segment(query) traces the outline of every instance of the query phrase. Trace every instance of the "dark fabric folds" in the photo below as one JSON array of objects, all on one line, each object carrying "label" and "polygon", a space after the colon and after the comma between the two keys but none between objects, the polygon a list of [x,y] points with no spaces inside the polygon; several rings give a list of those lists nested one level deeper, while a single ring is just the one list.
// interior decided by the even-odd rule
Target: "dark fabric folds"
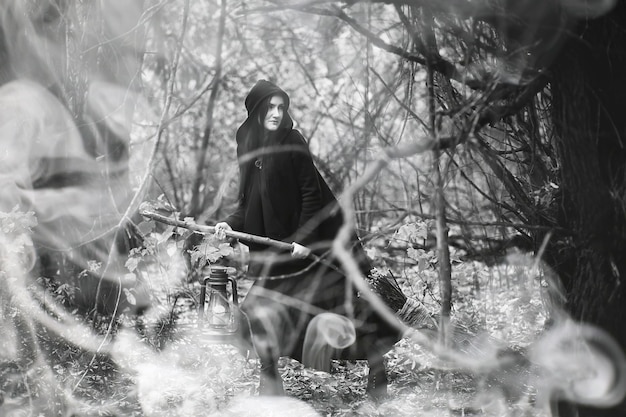
[{"label": "dark fabric folds", "polygon": [[[263,339],[272,341],[280,355],[302,360],[303,342],[307,326],[313,317],[322,312],[332,312],[349,318],[356,328],[357,342],[340,353],[342,359],[366,359],[374,352],[386,352],[400,337],[399,331],[390,324],[365,300],[359,296],[338,262],[331,256],[331,245],[344,222],[335,197],[315,166],[306,140],[293,126],[293,122],[287,111],[289,99],[285,92],[270,82],[262,80],[254,86],[245,101],[249,116],[237,131],[237,150],[240,167],[240,191],[238,209],[225,220],[235,230],[265,236],[290,243],[294,241],[307,246],[324,259],[322,263],[308,259],[293,259],[290,254],[257,245],[251,245],[251,260],[248,270],[249,278],[259,278],[253,285],[241,306],[245,319],[242,333],[247,340],[251,334],[263,335]],[[259,113],[263,100],[278,94],[285,98],[285,110],[283,123],[276,134],[262,137]],[[358,259],[361,272],[365,277],[369,274],[371,267],[358,238],[355,234],[352,241],[354,256]],[[258,158],[262,161],[260,170],[254,163]]]}]

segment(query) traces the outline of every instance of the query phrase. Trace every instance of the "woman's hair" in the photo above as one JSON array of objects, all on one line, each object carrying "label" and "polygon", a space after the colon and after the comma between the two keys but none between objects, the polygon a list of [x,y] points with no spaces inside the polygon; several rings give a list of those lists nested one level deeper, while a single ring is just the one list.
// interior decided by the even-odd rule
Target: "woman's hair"
[{"label": "woman's hair", "polygon": [[257,117],[253,120],[257,123],[255,127],[258,128],[262,132],[264,128],[264,120],[266,116],[269,109],[269,103],[271,99],[274,96],[270,96],[270,97],[265,98],[259,105],[256,111],[257,115]]},{"label": "woman's hair", "polygon": [[247,130],[240,154],[240,163],[241,167],[248,166],[253,163],[266,133],[264,127],[264,119],[268,111],[270,98],[266,98],[259,105],[250,116]]}]

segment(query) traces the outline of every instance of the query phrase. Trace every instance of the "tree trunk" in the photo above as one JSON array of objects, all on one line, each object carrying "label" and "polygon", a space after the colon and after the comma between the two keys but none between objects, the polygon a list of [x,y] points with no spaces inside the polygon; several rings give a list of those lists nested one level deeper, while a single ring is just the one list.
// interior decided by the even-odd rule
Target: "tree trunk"
[{"label": "tree trunk", "polygon": [[[552,72],[553,117],[557,147],[561,162],[561,186],[559,204],[559,224],[570,232],[556,236],[551,243],[548,261],[562,280],[567,293],[566,309],[575,319],[598,325],[615,337],[622,347],[626,347],[626,283],[622,283],[626,273],[626,56],[626,5],[619,1],[614,11],[601,19],[585,22],[580,28],[581,37],[569,40]],[[612,415],[625,415],[625,408],[611,410]]]}]

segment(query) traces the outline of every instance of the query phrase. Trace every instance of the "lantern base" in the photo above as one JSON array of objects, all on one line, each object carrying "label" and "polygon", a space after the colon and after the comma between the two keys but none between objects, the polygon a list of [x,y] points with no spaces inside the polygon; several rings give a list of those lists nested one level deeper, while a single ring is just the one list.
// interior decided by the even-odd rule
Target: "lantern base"
[{"label": "lantern base", "polygon": [[224,329],[212,329],[205,325],[200,330],[198,335],[201,343],[216,344],[227,344],[236,345],[238,340],[237,333],[236,331],[228,331]]}]

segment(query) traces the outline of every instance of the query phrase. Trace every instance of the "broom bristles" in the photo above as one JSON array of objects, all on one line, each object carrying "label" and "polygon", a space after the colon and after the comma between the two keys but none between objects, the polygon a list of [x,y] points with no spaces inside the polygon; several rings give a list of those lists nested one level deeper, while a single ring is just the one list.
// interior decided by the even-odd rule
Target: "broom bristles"
[{"label": "broom bristles", "polygon": [[405,294],[402,291],[394,278],[390,279],[387,275],[379,275],[375,277],[370,277],[369,282],[373,290],[385,303],[392,311],[397,312],[403,307],[406,302],[407,298]]},{"label": "broom bristles", "polygon": [[[375,277],[369,276],[369,282],[374,292],[378,295],[403,323],[412,328],[423,332],[433,338],[436,338],[439,330],[439,320],[437,314],[431,314],[424,304],[417,300],[407,297],[403,292],[393,274],[389,271],[387,275],[377,274]],[[476,334],[468,326],[456,322],[449,327],[452,333],[451,336],[454,348],[467,353],[475,351]]]},{"label": "broom bristles", "polygon": [[370,284],[372,288],[383,300],[390,309],[395,312],[397,317],[403,322],[409,326],[418,329],[422,328],[435,329],[437,325],[431,314],[427,310],[419,301],[409,298],[404,294],[393,274],[389,271],[387,275],[378,275],[370,279]]}]

